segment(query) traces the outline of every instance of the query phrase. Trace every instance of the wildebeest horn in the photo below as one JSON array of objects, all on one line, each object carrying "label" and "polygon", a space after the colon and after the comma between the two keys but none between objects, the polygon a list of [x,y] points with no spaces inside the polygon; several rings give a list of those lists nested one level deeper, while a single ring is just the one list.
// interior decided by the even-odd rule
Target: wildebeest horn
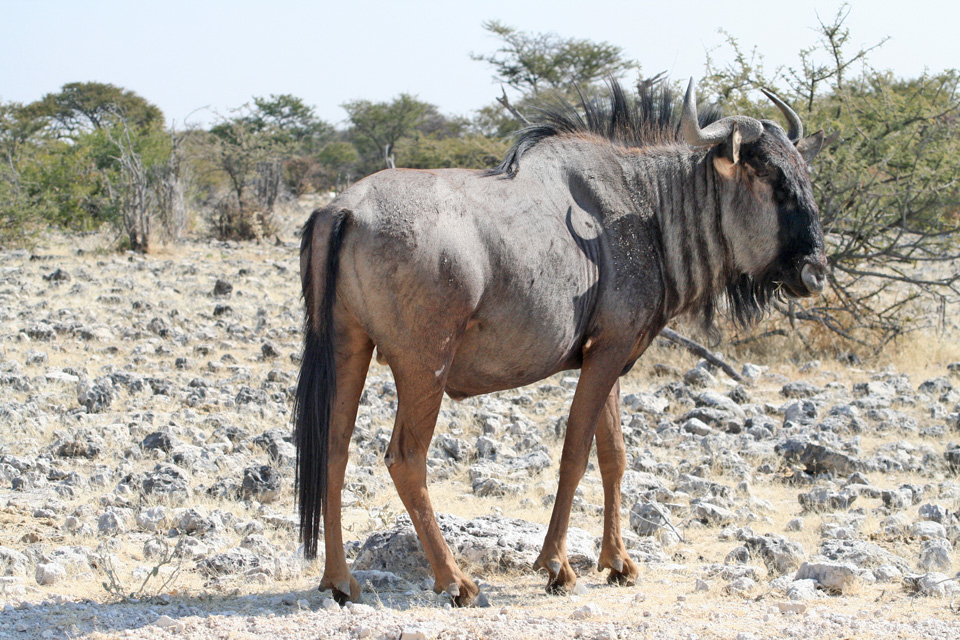
[{"label": "wildebeest horn", "polygon": [[777,96],[773,93],[764,88],[760,88],[761,92],[766,96],[778,107],[785,117],[788,123],[788,138],[791,142],[796,143],[803,137],[803,128],[802,121],[793,109]]},{"label": "wildebeest horn", "polygon": [[702,129],[699,126],[694,82],[691,78],[685,95],[680,130],[685,141],[692,146],[712,146],[720,143],[728,139],[734,129],[734,125],[738,123],[743,143],[750,143],[759,138],[763,130],[761,123],[756,119],[744,116],[733,116],[721,119]]}]

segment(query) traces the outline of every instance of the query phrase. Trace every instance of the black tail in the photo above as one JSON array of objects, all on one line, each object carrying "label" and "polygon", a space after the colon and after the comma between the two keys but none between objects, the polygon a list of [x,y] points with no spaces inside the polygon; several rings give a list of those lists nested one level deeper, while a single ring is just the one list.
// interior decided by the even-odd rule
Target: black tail
[{"label": "black tail", "polygon": [[301,279],[306,311],[304,334],[304,347],[295,401],[295,425],[294,436],[297,449],[296,472],[300,521],[300,538],[304,545],[304,554],[307,559],[316,557],[322,515],[326,499],[328,464],[328,437],[336,387],[333,316],[340,248],[342,244],[347,214],[344,210],[333,213],[333,223],[329,238],[324,283],[314,282],[314,268],[312,253],[314,230],[318,217],[326,212],[318,209],[304,225],[301,241]]}]

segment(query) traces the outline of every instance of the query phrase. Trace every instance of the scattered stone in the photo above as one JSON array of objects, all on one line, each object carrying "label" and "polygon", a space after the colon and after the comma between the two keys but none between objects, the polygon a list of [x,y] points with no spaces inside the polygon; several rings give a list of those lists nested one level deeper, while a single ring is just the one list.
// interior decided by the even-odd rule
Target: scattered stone
[{"label": "scattered stone", "polygon": [[700,436],[705,436],[714,434],[715,430],[697,418],[691,418],[685,422],[681,428],[685,432]]},{"label": "scattered stone", "polygon": [[741,372],[742,376],[747,379],[753,381],[758,380],[765,372],[769,370],[769,367],[750,363],[745,363],[742,367]]},{"label": "scattered stone", "polygon": [[397,591],[406,591],[413,588],[412,584],[394,573],[389,571],[371,570],[355,570],[351,573],[364,590],[376,592]]},{"label": "scattered stone", "polygon": [[778,602],[777,605],[780,613],[784,614],[789,613],[799,615],[803,614],[807,609],[807,605],[802,602],[790,601],[792,602]]},{"label": "scattered stone", "polygon": [[829,473],[839,476],[846,476],[864,469],[864,464],[856,458],[844,453],[816,443],[807,443],[803,450],[794,458],[785,461],[802,465],[808,474],[815,475]]},{"label": "scattered stone", "polygon": [[167,337],[170,333],[170,329],[166,320],[160,317],[154,317],[148,322],[147,328],[149,331],[160,337]]},{"label": "scattered stone", "polygon": [[912,575],[904,577],[904,581],[913,587],[919,595],[937,597],[955,597],[960,595],[960,582],[956,577],[952,577],[942,573],[936,572],[932,572],[921,575]]},{"label": "scattered stone", "polygon": [[641,501],[634,504],[630,512],[630,528],[641,536],[650,536],[654,535],[661,529],[667,525],[666,512],[664,506],[645,501]]},{"label": "scattered stone", "polygon": [[154,625],[168,631],[181,632],[185,630],[186,626],[182,621],[176,620],[167,615],[161,615],[155,620]]},{"label": "scattered stone", "polygon": [[276,345],[269,341],[264,341],[261,346],[261,354],[264,359],[271,359],[278,358],[281,354]]},{"label": "scattered stone", "polygon": [[199,562],[197,567],[200,572],[211,577],[221,577],[245,573],[251,570],[260,568],[263,563],[263,558],[255,553],[243,548],[234,548],[227,551],[213,555]]},{"label": "scattered stone", "polygon": [[217,278],[212,294],[216,297],[225,297],[230,295],[233,290],[233,286],[229,281]]},{"label": "scattered stone", "polygon": [[873,569],[884,564],[892,565],[903,572],[909,571],[909,563],[904,559],[871,542],[853,539],[826,539],[821,545],[820,554],[826,558],[836,562],[849,563],[864,570]]},{"label": "scattered stone", "polygon": [[796,570],[806,558],[802,545],[796,542],[775,534],[768,534],[763,536],[746,537],[744,541],[746,547],[753,557],[759,557],[763,562],[772,576],[779,576]]},{"label": "scattered stone", "polygon": [[894,511],[898,511],[903,510],[911,506],[913,499],[912,491],[907,490],[883,490],[881,493],[881,498],[885,507]]},{"label": "scattered stone", "polygon": [[205,510],[199,507],[190,507],[178,511],[175,516],[174,525],[179,531],[187,534],[200,533],[216,528],[216,526],[211,520]]},{"label": "scattered stone", "polygon": [[780,392],[784,397],[793,399],[804,398],[809,398],[822,393],[822,389],[806,381],[795,381],[783,385]]},{"label": "scattered stone", "polygon": [[141,448],[145,450],[159,450],[167,453],[171,453],[175,447],[180,443],[169,431],[157,431],[149,434],[143,438],[140,444]]},{"label": "scattered stone", "polygon": [[86,408],[89,413],[101,413],[106,411],[110,406],[114,399],[114,394],[112,385],[108,383],[99,382],[91,385],[82,385],[77,398],[79,404]]},{"label": "scattered stone", "polygon": [[806,493],[798,493],[798,500],[804,513],[819,513],[831,511],[841,511],[849,509],[857,498],[857,494],[849,490],[839,491],[832,490],[828,487],[818,487]]},{"label": "scattered stone", "polygon": [[149,532],[158,532],[165,528],[169,522],[169,518],[167,510],[164,506],[157,505],[143,510],[136,517],[136,524],[143,530]]},{"label": "scattered stone", "polygon": [[31,325],[26,331],[27,335],[34,340],[41,341],[50,341],[54,339],[57,334],[55,329],[50,325],[44,322],[38,322]]},{"label": "scattered stone", "polygon": [[326,597],[321,601],[320,608],[327,611],[338,612],[342,609],[340,606],[333,598]]},{"label": "scattered stone", "polygon": [[69,458],[83,458],[92,460],[99,456],[103,449],[104,445],[101,439],[88,433],[84,433],[75,437],[70,437],[60,442],[56,449],[56,455]]},{"label": "scattered stone", "polygon": [[723,588],[723,593],[734,595],[743,595],[753,590],[756,586],[756,581],[748,577],[740,577],[726,584]]},{"label": "scattered stone", "polygon": [[889,583],[898,581],[903,577],[903,573],[900,570],[893,566],[888,564],[884,564],[873,569],[872,572],[878,582]]},{"label": "scattered stone", "polygon": [[683,381],[687,385],[695,389],[699,389],[716,386],[718,382],[715,376],[704,368],[696,367],[687,371],[684,375]]},{"label": "scattered stone", "polygon": [[929,572],[934,571],[950,571],[953,565],[951,555],[952,547],[949,541],[945,539],[930,539],[923,543],[918,564],[918,566],[921,570]]},{"label": "scattered stone", "polygon": [[239,546],[254,553],[263,558],[267,558],[274,557],[277,553],[275,547],[268,541],[266,537],[260,534],[247,534],[241,541]]},{"label": "scattered stone", "polygon": [[416,626],[406,626],[401,631],[399,640],[436,640],[437,634],[433,631],[424,627]]},{"label": "scattered stone", "polygon": [[507,483],[495,478],[482,478],[474,482],[472,486],[473,492],[477,497],[500,497],[508,495],[518,495],[524,493],[524,488],[520,485]]},{"label": "scattered stone", "polygon": [[798,517],[790,520],[785,524],[785,530],[792,532],[798,532],[804,530],[804,522],[803,518]]},{"label": "scattered stone", "polygon": [[263,504],[268,504],[277,500],[281,493],[283,485],[283,478],[277,470],[268,465],[254,465],[244,469],[240,493],[241,499],[254,499]]},{"label": "scattered stone", "polygon": [[816,404],[809,400],[804,399],[790,403],[784,410],[784,425],[792,424],[801,425],[811,425],[815,423],[819,413]]},{"label": "scattered stone", "polygon": [[937,522],[921,520],[910,526],[910,536],[921,540],[938,539],[946,539],[947,537],[945,526]]},{"label": "scattered stone", "polygon": [[937,377],[932,379],[925,381],[918,386],[918,391],[937,397],[952,390],[953,388],[952,384],[947,377]]},{"label": "scattered stone", "polygon": [[122,516],[114,511],[108,510],[101,514],[98,519],[97,528],[99,533],[109,536],[124,532],[126,527]]},{"label": "scattered stone", "polygon": [[841,593],[854,584],[860,574],[854,565],[847,563],[821,562],[803,562],[796,574],[796,580],[813,580],[822,588],[828,591]]},{"label": "scattered stone", "polygon": [[918,514],[922,519],[935,522],[943,525],[948,524],[951,520],[955,519],[948,510],[939,505],[931,503],[927,503],[920,506]]},{"label": "scattered stone", "polygon": [[267,393],[262,389],[257,389],[247,386],[242,386],[236,395],[235,402],[238,405],[251,404],[264,405],[267,403],[268,399]]},{"label": "scattered stone", "polygon": [[708,502],[699,502],[692,507],[692,514],[695,519],[705,524],[711,525],[722,526],[729,524],[735,520],[736,514],[728,509]]},{"label": "scattered stone", "polygon": [[191,491],[186,474],[176,466],[168,464],[157,464],[152,472],[145,474],[141,485],[144,496],[159,496],[180,503],[190,498]]},{"label": "scattered stone", "polygon": [[571,614],[571,618],[581,620],[589,619],[598,617],[602,615],[602,609],[596,603],[589,603],[574,610]]},{"label": "scattered stone", "polygon": [[58,563],[54,562],[37,564],[35,576],[36,582],[41,585],[52,585],[58,583],[66,577],[66,569]]},{"label": "scattered stone", "polygon": [[60,268],[54,269],[54,271],[47,275],[42,276],[44,280],[53,284],[58,284],[71,281],[72,277],[68,272]]},{"label": "scattered stone", "polygon": [[670,403],[668,399],[664,397],[645,393],[626,394],[622,399],[622,404],[634,411],[640,412],[654,416],[660,416],[669,409]]}]

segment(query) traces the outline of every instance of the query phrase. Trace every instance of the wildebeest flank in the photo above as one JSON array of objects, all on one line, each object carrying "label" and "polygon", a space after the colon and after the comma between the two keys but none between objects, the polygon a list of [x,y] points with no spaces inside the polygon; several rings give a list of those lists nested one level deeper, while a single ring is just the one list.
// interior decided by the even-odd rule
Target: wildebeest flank
[{"label": "wildebeest flank", "polygon": [[614,83],[609,106],[584,102],[581,113],[566,105],[543,113],[543,121],[524,130],[498,170],[388,170],[363,179],[309,218],[302,237],[301,273],[306,312],[305,348],[296,399],[297,475],[302,536],[308,557],[314,557],[323,520],[325,567],[320,588],[331,588],[337,600],[358,599],[361,590],[347,568],[340,525],[341,495],[350,439],[369,362],[375,346],[395,375],[398,397],[396,424],[384,459],[435,573],[435,590],[446,591],[457,605],[471,602],[479,592],[474,582],[459,569],[437,526],[426,485],[426,455],[444,392],[456,398],[529,384],[564,369],[582,369],[567,423],[556,501],[537,567],[548,570],[548,591],[572,589],[577,579],[566,558],[566,534],[575,490],[585,470],[591,445],[595,438],[605,497],[600,567],[610,569],[609,580],[628,584],[639,576],[619,533],[620,481],[627,461],[619,422],[618,377],[632,366],[671,316],[693,312],[709,325],[719,298],[726,296],[733,314],[743,322],[757,317],[772,294],[813,295],[823,289],[825,264],[822,234],[806,166],[822,145],[822,132],[803,139],[799,117],[772,95],[789,121],[789,133],[774,123],[741,116],[699,119],[691,80],[679,121],[674,120],[670,91],[646,89],[633,104]]}]

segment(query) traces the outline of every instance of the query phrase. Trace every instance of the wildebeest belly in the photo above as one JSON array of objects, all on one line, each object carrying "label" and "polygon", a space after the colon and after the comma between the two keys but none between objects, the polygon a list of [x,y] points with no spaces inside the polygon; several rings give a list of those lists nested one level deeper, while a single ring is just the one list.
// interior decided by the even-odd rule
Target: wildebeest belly
[{"label": "wildebeest belly", "polygon": [[552,299],[545,293],[541,296],[520,296],[488,310],[481,309],[465,331],[457,347],[448,375],[446,389],[453,399],[531,384],[561,370],[580,366],[582,343],[590,306],[592,290],[579,295],[559,294]]}]

